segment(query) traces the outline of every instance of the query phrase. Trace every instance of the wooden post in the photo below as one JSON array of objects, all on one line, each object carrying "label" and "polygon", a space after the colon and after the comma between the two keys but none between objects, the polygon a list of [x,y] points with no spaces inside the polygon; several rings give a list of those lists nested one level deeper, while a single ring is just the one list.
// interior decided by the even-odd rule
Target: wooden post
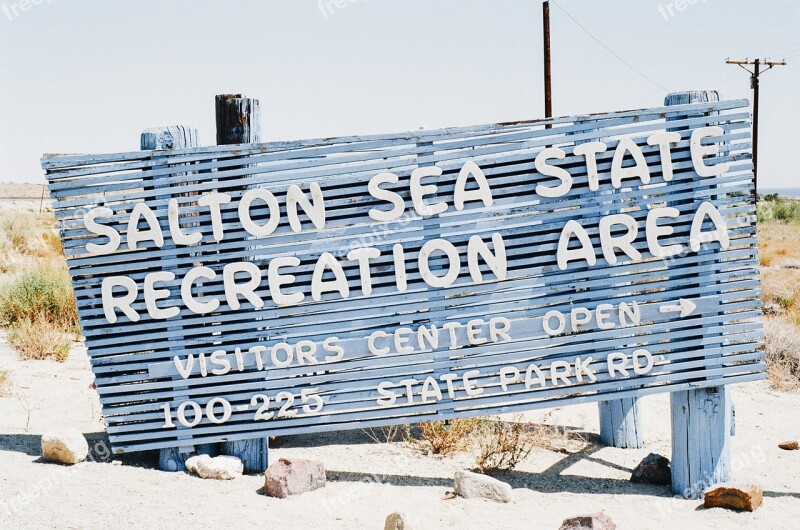
[{"label": "wooden post", "polygon": [[[170,126],[147,129],[140,135],[140,149],[145,150],[168,150],[199,146],[198,133],[197,129],[184,126]],[[209,454],[215,454],[215,444],[205,444],[197,446],[189,445],[160,450],[159,459],[159,466],[162,471],[185,471],[184,462],[188,457],[198,453]],[[165,195],[156,197],[165,199],[170,197],[168,184],[160,184],[156,177],[152,182],[152,186],[146,186],[153,190],[165,189]],[[175,399],[179,402],[181,396],[188,398],[188,386],[178,386],[179,381],[176,381],[176,385],[173,389]],[[168,229],[167,215],[161,216],[162,230],[166,233]],[[177,354],[181,351],[179,347],[170,344],[169,349]],[[164,249],[174,248],[174,244],[170,241],[165,241]],[[170,331],[182,329],[178,322],[178,325],[169,327]],[[168,266],[164,270],[171,270]]]},{"label": "wooden post", "polygon": [[[552,118],[552,99],[551,76],[551,50],[550,27],[550,18],[549,1],[544,1],[542,6],[543,22],[543,52],[544,74],[544,106],[545,118]],[[545,128],[550,128],[553,126],[548,124]]]},{"label": "wooden post", "polygon": [[226,145],[248,143],[256,143],[260,141],[261,134],[260,121],[260,107],[259,100],[244,97],[240,94],[223,94],[215,96],[216,133],[217,145]]},{"label": "wooden post", "polygon": [[[687,498],[697,498],[702,495],[703,490],[713,485],[730,479],[730,440],[733,430],[733,407],[728,389],[724,386],[719,386],[671,393],[672,461],[671,459],[672,491]],[[669,94],[665,99],[665,105],[673,105],[706,102],[719,100],[719,94],[715,91],[693,91]],[[703,278],[698,278],[698,284],[704,284]]]},{"label": "wooden post", "polygon": [[705,489],[713,485],[730,480],[730,440],[732,429],[732,402],[727,387],[722,386],[671,393],[672,439],[672,455],[671,468],[673,493],[689,498],[698,498]]},{"label": "wooden post", "polygon": [[[598,402],[600,430],[600,439],[602,443],[608,446],[620,448],[641,448],[643,444],[643,431],[641,425],[641,417],[638,397],[629,397]],[[608,209],[600,212],[604,216],[611,214],[614,208],[622,208],[623,204],[619,201],[615,206],[614,202],[615,189],[596,194],[597,199],[608,205]]]},{"label": "wooden post", "polygon": [[600,430],[600,438],[602,443],[609,446],[621,448],[640,448],[644,445],[640,417],[639,398],[632,397],[599,402]]},{"label": "wooden post", "polygon": [[[260,127],[260,111],[259,100],[244,97],[240,94],[223,94],[215,97],[216,124],[216,136],[218,145],[224,145],[248,143],[256,143],[260,141],[261,132]],[[254,439],[224,442],[222,448],[223,454],[239,457],[243,463],[245,473],[263,473],[268,466],[268,453],[269,441],[267,437]]]}]

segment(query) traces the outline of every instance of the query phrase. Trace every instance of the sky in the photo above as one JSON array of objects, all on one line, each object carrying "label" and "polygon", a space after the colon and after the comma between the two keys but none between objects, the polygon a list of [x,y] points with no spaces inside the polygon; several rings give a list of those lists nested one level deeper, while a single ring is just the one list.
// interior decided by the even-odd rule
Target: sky
[{"label": "sky", "polygon": [[[214,94],[239,93],[261,100],[263,139],[267,141],[400,131],[543,118],[542,0],[0,0],[0,181],[44,183],[39,160],[43,153],[119,152],[139,149],[139,134],[146,128],[178,124],[198,127],[202,146],[214,144]],[[788,66],[775,68],[761,77],[760,187],[799,187],[792,123],[800,122],[800,105],[794,101],[800,88],[800,1],[782,0],[552,0],[551,5],[553,84],[553,114],[559,116],[660,106],[666,92],[717,89],[725,99],[751,98],[748,73],[724,62],[727,57],[787,59]]]}]

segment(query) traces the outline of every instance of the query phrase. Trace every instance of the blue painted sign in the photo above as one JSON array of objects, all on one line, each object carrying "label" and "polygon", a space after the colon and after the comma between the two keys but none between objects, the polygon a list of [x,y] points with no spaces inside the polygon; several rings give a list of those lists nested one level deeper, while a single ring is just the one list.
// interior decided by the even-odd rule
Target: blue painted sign
[{"label": "blue painted sign", "polygon": [[50,156],[43,157],[111,443],[119,453],[282,434],[356,428],[512,411],[763,379],[764,375],[747,101],[727,101],[577,117],[398,134],[100,155]]}]

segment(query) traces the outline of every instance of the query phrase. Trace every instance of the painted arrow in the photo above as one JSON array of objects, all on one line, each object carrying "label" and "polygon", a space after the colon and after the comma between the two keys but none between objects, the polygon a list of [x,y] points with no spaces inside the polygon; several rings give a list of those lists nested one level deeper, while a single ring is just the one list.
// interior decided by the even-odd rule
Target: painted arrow
[{"label": "painted arrow", "polygon": [[678,305],[664,305],[660,306],[659,311],[663,313],[679,312],[681,317],[685,317],[691,315],[697,307],[691,300],[683,299],[678,300]]}]

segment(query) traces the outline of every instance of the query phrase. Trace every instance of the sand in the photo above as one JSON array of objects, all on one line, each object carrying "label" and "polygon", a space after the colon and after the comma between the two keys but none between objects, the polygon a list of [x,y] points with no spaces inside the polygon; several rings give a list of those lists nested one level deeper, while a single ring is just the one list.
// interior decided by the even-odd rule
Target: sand
[{"label": "sand", "polygon": [[[666,487],[629,483],[631,469],[650,451],[669,456],[669,400],[667,394],[643,398],[646,447],[638,450],[613,449],[592,444],[584,452],[569,454],[536,449],[517,470],[496,476],[512,484],[514,501],[505,505],[483,500],[444,499],[456,470],[474,467],[474,456],[464,453],[446,457],[427,456],[403,442],[376,444],[359,431],[282,438],[274,444],[269,458],[292,457],[320,459],[328,469],[328,485],[324,489],[281,501],[258,494],[264,478],[247,475],[228,482],[205,480],[182,473],[159,472],[153,453],[124,456],[112,464],[105,451],[107,442],[85,349],[76,343],[67,362],[20,361],[5,341],[5,333],[0,330],[0,370],[11,371],[12,395],[0,398],[0,528],[34,528],[183,527],[208,528],[257,526],[268,529],[330,528],[335,529],[382,528],[385,517],[396,509],[407,513],[418,529],[557,528],[567,516],[603,510],[622,528],[768,528],[772,530],[795,528],[800,517],[800,451],[785,451],[776,447],[781,441],[800,438],[800,395],[772,391],[766,382],[734,386],[737,424],[733,447],[735,479],[758,482],[766,492],[763,507],[753,513],[736,513],[720,509],[702,509],[700,501],[673,498]],[[95,460],[68,467],[40,461],[40,435],[45,429],[76,427],[87,435]],[[553,409],[549,421],[581,430],[590,442],[595,442],[598,425],[596,404]],[[531,421],[541,421],[544,412],[528,414]]]},{"label": "sand", "polygon": [[6,213],[11,212],[23,212],[27,211],[34,212],[43,211],[51,207],[51,202],[48,191],[44,183],[40,184],[20,183],[0,183],[0,212]]}]

